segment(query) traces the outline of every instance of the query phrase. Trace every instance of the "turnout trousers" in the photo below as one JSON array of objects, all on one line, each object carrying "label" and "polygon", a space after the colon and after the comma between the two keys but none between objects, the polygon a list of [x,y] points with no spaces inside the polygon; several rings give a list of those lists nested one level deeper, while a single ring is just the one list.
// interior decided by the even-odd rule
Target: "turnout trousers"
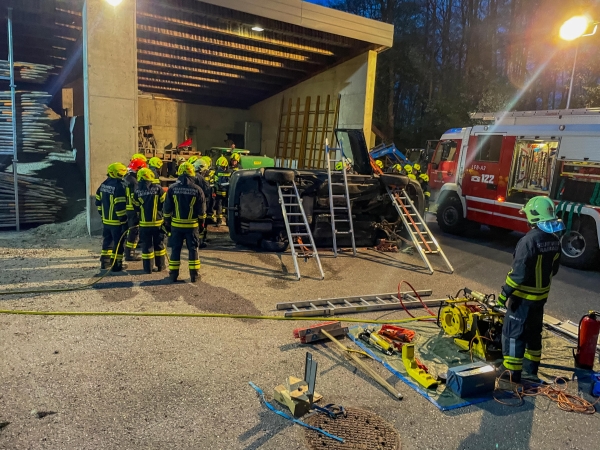
[{"label": "turnout trousers", "polygon": [[524,365],[527,372],[536,374],[541,360],[542,348],[542,335],[544,306],[547,300],[533,301],[511,296],[506,315],[503,323],[502,340],[503,364],[506,369],[520,373]]},{"label": "turnout trousers", "polygon": [[160,227],[140,227],[139,232],[139,240],[142,247],[142,254],[143,268],[146,273],[151,273],[154,264],[158,271],[164,270],[166,266],[165,262],[167,253],[165,245],[165,235]]},{"label": "turnout trousers", "polygon": [[170,243],[172,248],[169,263],[169,271],[178,275],[181,264],[180,257],[184,242],[185,241],[188,251],[189,266],[190,272],[195,271],[197,272],[200,268],[200,262],[198,254],[198,249],[200,242],[199,227],[189,228],[179,228],[172,225],[171,232]]},{"label": "turnout trousers", "polygon": [[105,269],[110,268],[113,255],[116,255],[117,262],[122,261],[123,258],[124,248],[123,242],[117,247],[124,231],[124,227],[117,225],[111,225],[103,224],[102,242],[101,259],[100,257],[101,264],[101,268]]},{"label": "turnout trousers", "polygon": [[227,198],[226,194],[225,196],[217,194],[215,199],[214,200],[213,220],[217,220],[221,219],[222,220],[224,218],[223,209],[227,204]]},{"label": "turnout trousers", "polygon": [[[137,244],[139,239],[139,232],[140,234],[139,228],[134,228],[129,230],[128,232],[126,246],[129,249],[133,250],[137,248]],[[134,227],[139,224],[139,219],[137,215],[134,211],[127,211],[128,228]]]}]

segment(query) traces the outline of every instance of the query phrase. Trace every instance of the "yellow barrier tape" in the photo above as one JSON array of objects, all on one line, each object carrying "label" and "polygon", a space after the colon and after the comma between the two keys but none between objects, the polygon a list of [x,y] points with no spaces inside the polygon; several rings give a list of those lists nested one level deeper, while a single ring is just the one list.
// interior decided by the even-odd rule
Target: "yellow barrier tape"
[{"label": "yellow barrier tape", "polygon": [[322,317],[295,317],[273,316],[264,316],[233,314],[201,313],[173,313],[151,312],[126,312],[94,311],[37,311],[15,310],[0,310],[0,314],[23,315],[62,316],[122,316],[145,317],[185,317],[208,318],[244,319],[267,320],[300,321],[332,321],[377,324],[404,323],[422,320],[434,319],[434,316],[423,316],[412,318],[393,320],[376,320],[357,318],[342,318],[338,316]]}]

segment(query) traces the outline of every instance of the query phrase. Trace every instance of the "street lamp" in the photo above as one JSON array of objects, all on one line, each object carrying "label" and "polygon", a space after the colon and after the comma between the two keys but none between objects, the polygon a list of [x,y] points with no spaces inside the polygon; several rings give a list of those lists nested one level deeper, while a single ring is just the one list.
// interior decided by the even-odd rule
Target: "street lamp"
[{"label": "street lamp", "polygon": [[122,1],[123,0],[106,0],[110,5],[115,6],[119,5]]},{"label": "street lamp", "polygon": [[[566,41],[572,41],[582,37],[594,35],[597,32],[598,22],[593,22],[586,16],[574,16],[565,22],[561,27],[559,32],[560,38]],[[566,107],[566,109],[570,109],[570,103],[573,87],[574,78],[577,60],[579,44],[577,42],[571,77]],[[587,31],[591,25],[595,25],[592,31],[586,34]]]}]

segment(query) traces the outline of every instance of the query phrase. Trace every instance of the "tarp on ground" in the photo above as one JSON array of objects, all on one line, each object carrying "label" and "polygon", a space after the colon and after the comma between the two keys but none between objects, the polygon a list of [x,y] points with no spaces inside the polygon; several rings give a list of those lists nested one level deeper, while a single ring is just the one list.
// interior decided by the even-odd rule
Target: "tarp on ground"
[{"label": "tarp on ground", "polygon": [[[467,352],[461,350],[454,342],[452,337],[445,336],[442,330],[433,322],[414,322],[409,324],[402,324],[401,327],[416,331],[416,336],[413,342],[415,346],[415,356],[428,367],[429,373],[435,378],[442,373],[446,373],[448,368],[471,363],[471,355]],[[450,410],[486,401],[492,399],[492,394],[473,398],[460,398],[443,384],[439,385],[437,389],[425,389],[410,377],[405,370],[400,353],[389,356],[360,340],[357,335],[364,330],[366,326],[356,326],[349,329],[349,336],[355,343],[381,363],[392,373],[428,400],[442,411]],[[543,362],[547,364],[573,367],[572,343],[545,330],[543,334]],[[568,371],[553,369],[540,368],[540,376],[544,379],[552,380],[556,377],[561,376],[570,379],[573,373]],[[368,328],[378,330],[380,326],[368,326]]]}]

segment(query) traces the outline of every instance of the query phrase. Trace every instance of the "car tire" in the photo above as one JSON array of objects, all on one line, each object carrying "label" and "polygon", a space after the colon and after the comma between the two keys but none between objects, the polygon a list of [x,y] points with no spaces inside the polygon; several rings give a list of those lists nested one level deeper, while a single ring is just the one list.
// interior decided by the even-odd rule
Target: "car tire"
[{"label": "car tire", "polygon": [[561,264],[576,269],[594,269],[598,264],[600,256],[600,250],[596,228],[596,223],[592,218],[582,217],[578,230],[572,230],[568,235],[566,234],[561,237]]},{"label": "car tire", "polygon": [[438,208],[436,216],[438,225],[442,231],[451,234],[460,235],[466,231],[465,223],[466,221],[463,215],[463,211],[462,204],[458,198],[454,195],[450,195],[444,199],[443,203]]},{"label": "car tire", "polygon": [[261,249],[266,251],[271,252],[281,253],[286,251],[289,245],[288,241],[274,241],[263,239],[261,242]]},{"label": "car tire", "polygon": [[273,169],[269,168],[264,171],[264,176],[265,180],[271,182],[279,184],[284,184],[291,183],[295,178],[295,173],[293,170],[283,169]]},{"label": "car tire", "polygon": [[401,175],[391,174],[381,174],[379,177],[382,183],[387,186],[393,186],[404,187],[409,184],[409,178],[405,176]]}]

